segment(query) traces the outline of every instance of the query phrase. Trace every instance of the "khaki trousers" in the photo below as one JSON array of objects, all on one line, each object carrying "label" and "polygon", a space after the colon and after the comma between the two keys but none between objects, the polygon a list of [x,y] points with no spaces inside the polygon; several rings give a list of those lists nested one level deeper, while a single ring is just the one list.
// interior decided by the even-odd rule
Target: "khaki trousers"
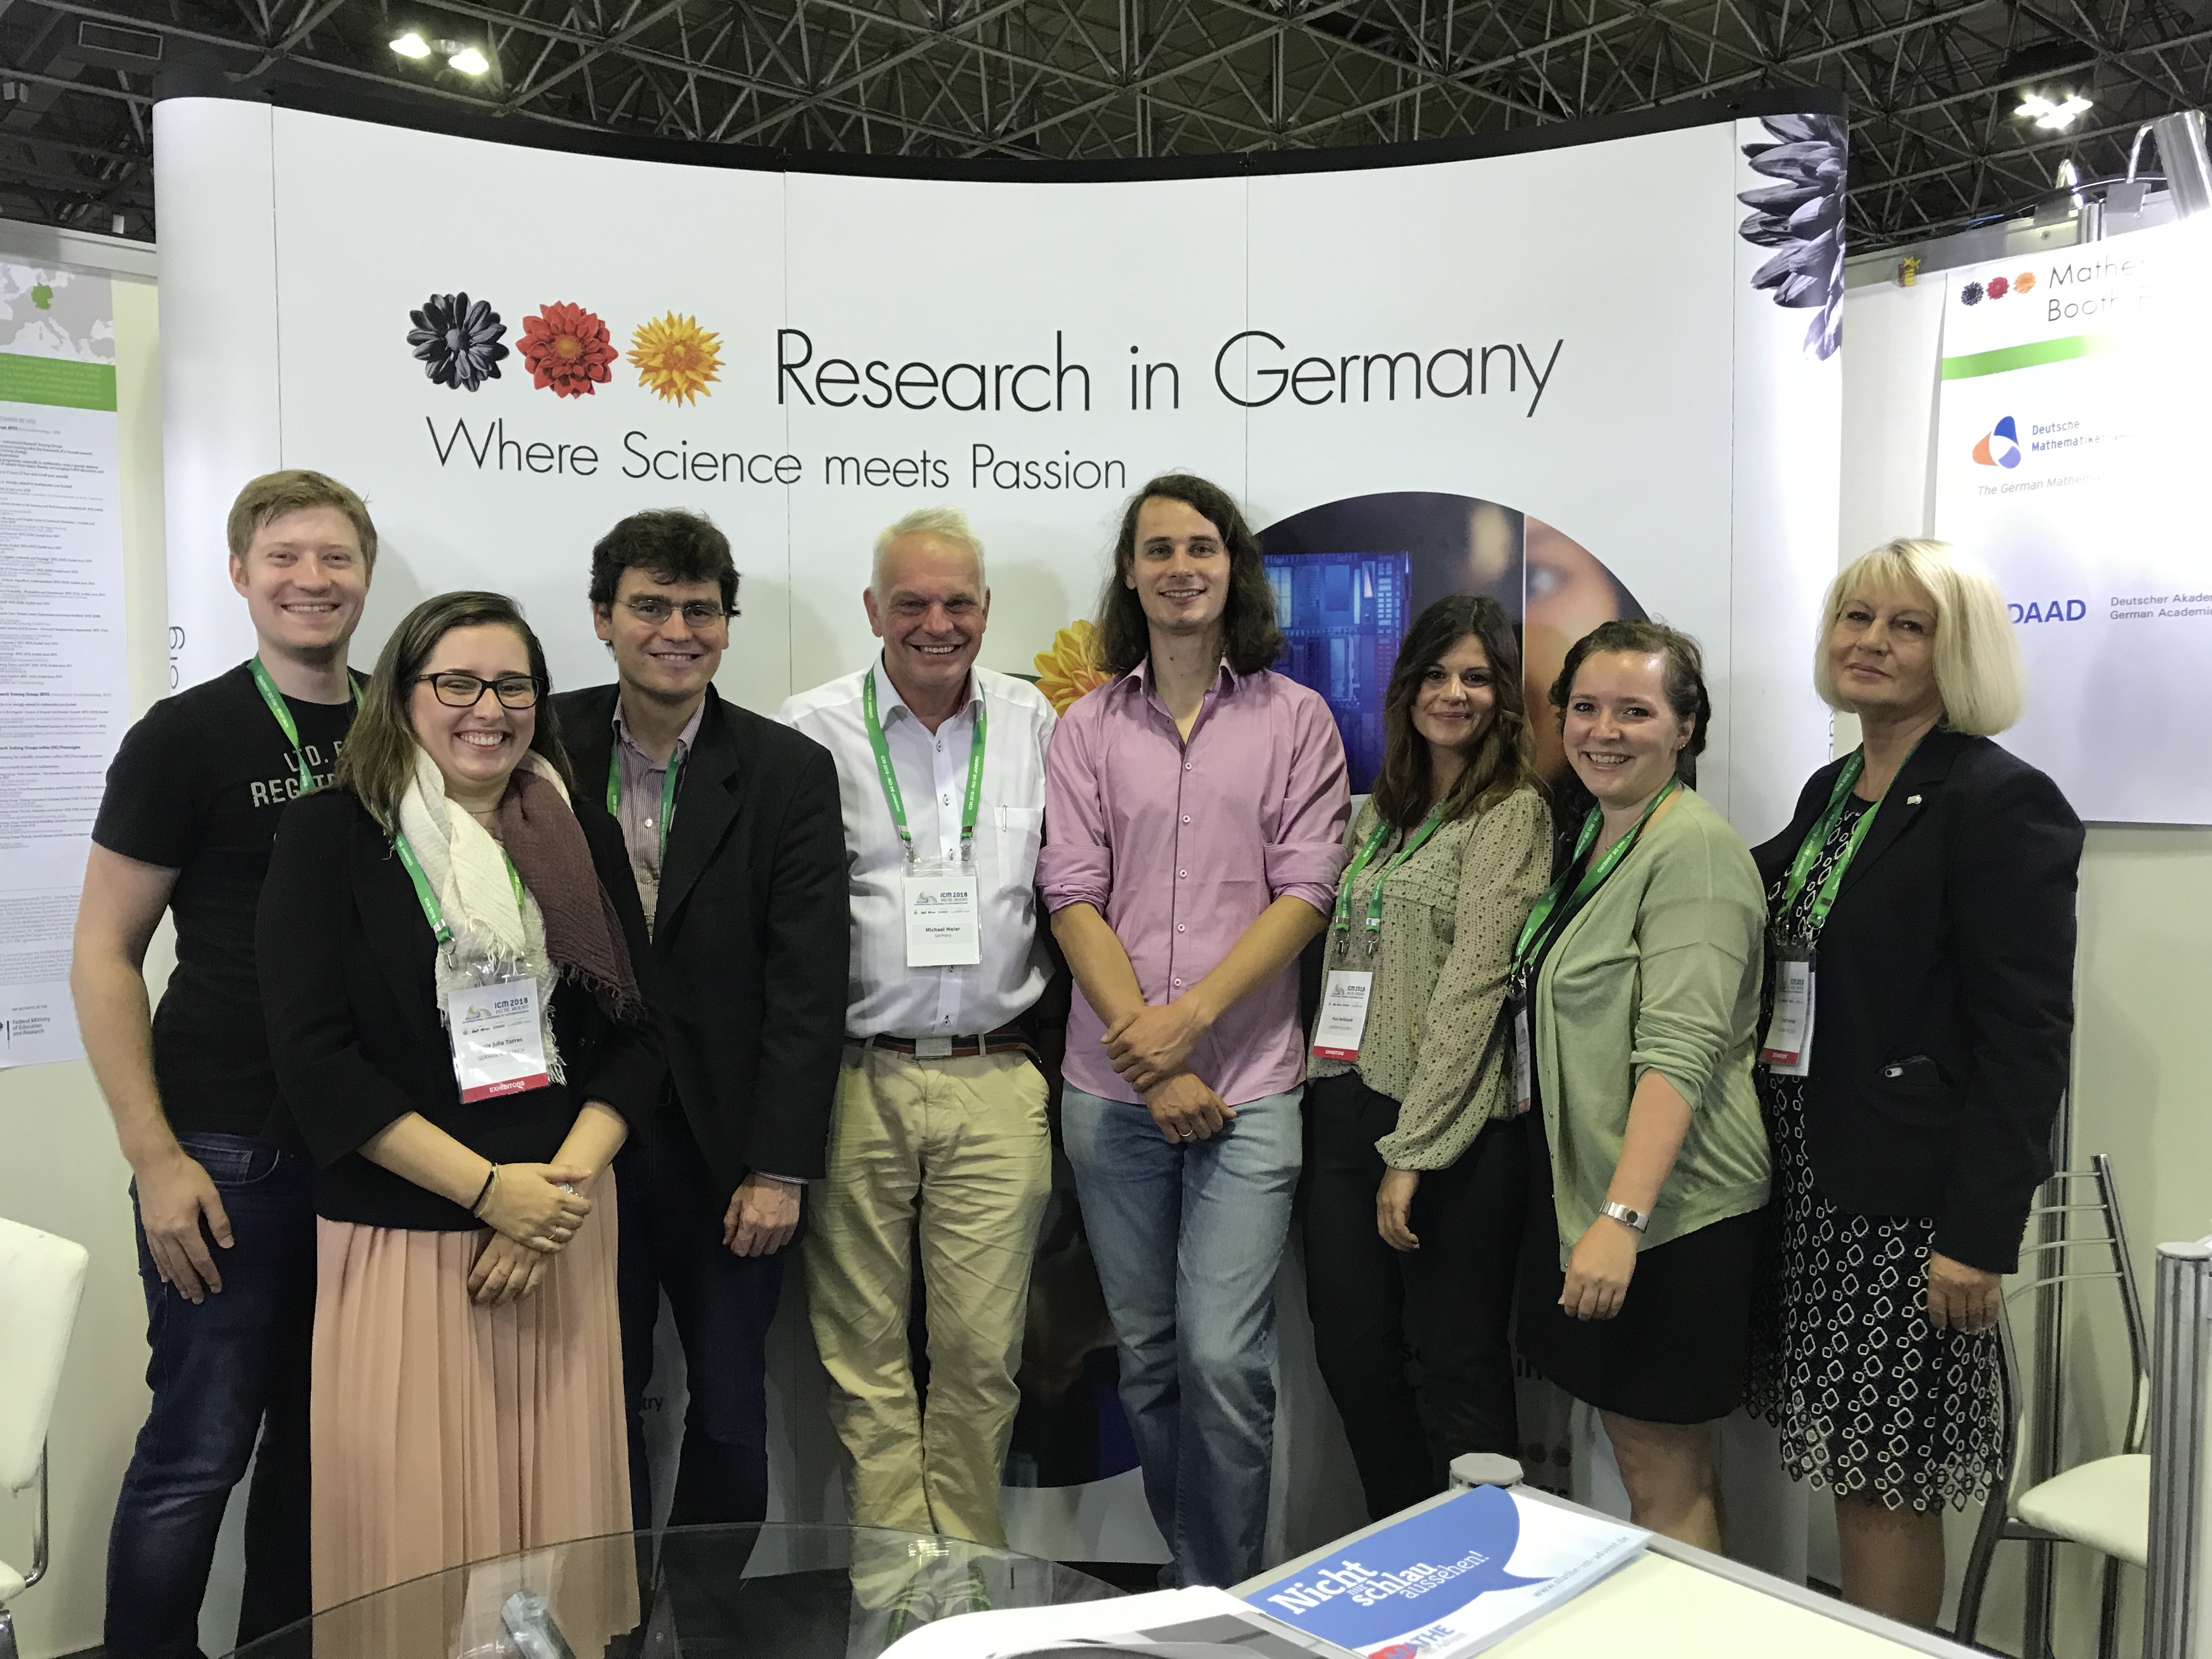
[{"label": "khaki trousers", "polygon": [[[928,1061],[848,1043],[832,1124],[826,1180],[810,1199],[810,1228],[804,1258],[813,1334],[829,1376],[830,1415],[852,1462],[847,1491],[853,1524],[948,1534],[995,1547],[1005,1542],[998,1487],[1019,1397],[1016,1384],[1036,1235],[1051,1181],[1045,1082],[1019,1053]],[[926,1299],[929,1384],[927,1403],[918,1402],[908,1346],[912,1263],[918,1246]]]}]

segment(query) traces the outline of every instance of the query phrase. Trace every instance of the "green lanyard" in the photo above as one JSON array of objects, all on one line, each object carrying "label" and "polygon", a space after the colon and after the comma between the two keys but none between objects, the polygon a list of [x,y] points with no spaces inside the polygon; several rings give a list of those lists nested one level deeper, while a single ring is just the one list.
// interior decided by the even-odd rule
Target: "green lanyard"
[{"label": "green lanyard", "polygon": [[[318,787],[305,758],[296,724],[287,704],[258,657],[249,659],[248,665],[256,687],[292,750],[302,795],[313,793]],[[360,685],[348,678],[355,708],[360,708],[363,697]]]},{"label": "green lanyard", "polygon": [[[394,848],[412,884],[419,904],[439,945],[451,945],[453,935],[445,920],[441,902],[429,884],[404,834],[395,836]],[[515,865],[501,850],[519,912],[526,913],[525,890]]]},{"label": "green lanyard", "polygon": [[[1845,799],[1863,770],[1863,748],[1849,757],[1838,775],[1826,810],[1799,847],[1773,915],[1778,924],[1783,922],[1803,888],[1843,811]],[[1815,891],[1806,936],[1817,935],[1830,912],[1847,868],[1866,838],[1881,804],[1878,800],[1868,806],[1853,827],[1841,857],[1837,860]]]},{"label": "green lanyard", "polygon": [[[1594,843],[1601,823],[1601,810],[1593,805],[1585,819],[1567,869],[1540,898],[1518,935],[1513,958],[1513,976],[1517,982],[1549,937],[1548,922],[1558,909],[1562,895],[1575,878],[1575,872]],[[1680,781],[1671,779],[1648,805],[1633,826],[1575,886],[1570,910],[1601,886],[1638,841],[1642,830],[1661,804],[1669,797]]]},{"label": "green lanyard", "polygon": [[[1408,839],[1401,850],[1385,865],[1376,879],[1367,905],[1366,928],[1372,933],[1381,928],[1384,888],[1389,877],[1419,849],[1440,825],[1443,820],[1432,810]],[[1348,930],[1352,895],[1355,883],[1396,827],[1382,818],[1361,849],[1354,857],[1341,879],[1335,908],[1334,927]]]},{"label": "green lanyard", "polygon": [[[659,848],[660,859],[665,864],[668,836],[672,824],[682,757],[681,744],[672,752],[664,769],[663,804],[659,829]],[[605,793],[605,805],[609,815],[619,817],[621,791],[620,750],[623,740],[618,732],[611,750]]]},{"label": "green lanyard", "polygon": [[[908,863],[917,860],[901,790],[878,715],[875,688],[875,673],[872,667],[863,677],[863,707],[866,726],[883,790]],[[961,833],[961,859],[963,863],[971,862],[974,836],[979,811],[986,739],[986,720],[983,708],[978,698],[968,771]]]}]

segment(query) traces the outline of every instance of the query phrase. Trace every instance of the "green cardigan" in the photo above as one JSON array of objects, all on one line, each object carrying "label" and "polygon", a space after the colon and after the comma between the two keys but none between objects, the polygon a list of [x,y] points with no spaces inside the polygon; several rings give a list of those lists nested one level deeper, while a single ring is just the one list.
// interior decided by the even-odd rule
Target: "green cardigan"
[{"label": "green cardigan", "polygon": [[1534,989],[1534,1039],[1541,1109],[1553,1164],[1562,1267],[1573,1244],[1598,1217],[1621,1152],[1635,1083],[1656,1068],[1692,1106],[1690,1127],[1638,1249],[1652,1248],[1767,1203],[1771,1156],[1753,1078],[1763,967],[1764,892],[1747,844],[1713,808],[1687,788],[1677,790],[1603,886],[1568,924],[1546,960]]}]

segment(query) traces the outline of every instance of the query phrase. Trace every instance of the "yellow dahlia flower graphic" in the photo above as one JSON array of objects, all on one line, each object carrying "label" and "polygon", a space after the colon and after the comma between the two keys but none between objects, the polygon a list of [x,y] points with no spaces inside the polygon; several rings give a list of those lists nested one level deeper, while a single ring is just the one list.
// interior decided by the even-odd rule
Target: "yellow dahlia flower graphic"
[{"label": "yellow dahlia flower graphic", "polygon": [[1095,628],[1090,621],[1079,619],[1056,631],[1051,649],[1036,654],[1034,659],[1038,674],[1037,686],[1058,714],[1062,714],[1087,691],[1111,678],[1097,659]]},{"label": "yellow dahlia flower graphic", "polygon": [[716,380],[720,362],[719,335],[702,329],[692,316],[678,316],[672,311],[635,329],[628,361],[639,370],[639,381],[665,401],[690,404],[698,396],[710,393],[709,383]]}]

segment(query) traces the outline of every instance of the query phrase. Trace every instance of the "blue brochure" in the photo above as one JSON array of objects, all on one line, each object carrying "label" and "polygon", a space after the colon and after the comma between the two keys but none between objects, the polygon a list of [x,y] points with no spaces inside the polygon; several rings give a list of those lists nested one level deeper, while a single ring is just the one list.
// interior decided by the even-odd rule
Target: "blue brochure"
[{"label": "blue brochure", "polygon": [[1642,1551],[1649,1534],[1637,1528],[1500,1487],[1475,1487],[1358,1538],[1247,1595],[1244,1600],[1296,1630],[1373,1659],[1452,1659],[1479,1651],[1579,1592]]}]

